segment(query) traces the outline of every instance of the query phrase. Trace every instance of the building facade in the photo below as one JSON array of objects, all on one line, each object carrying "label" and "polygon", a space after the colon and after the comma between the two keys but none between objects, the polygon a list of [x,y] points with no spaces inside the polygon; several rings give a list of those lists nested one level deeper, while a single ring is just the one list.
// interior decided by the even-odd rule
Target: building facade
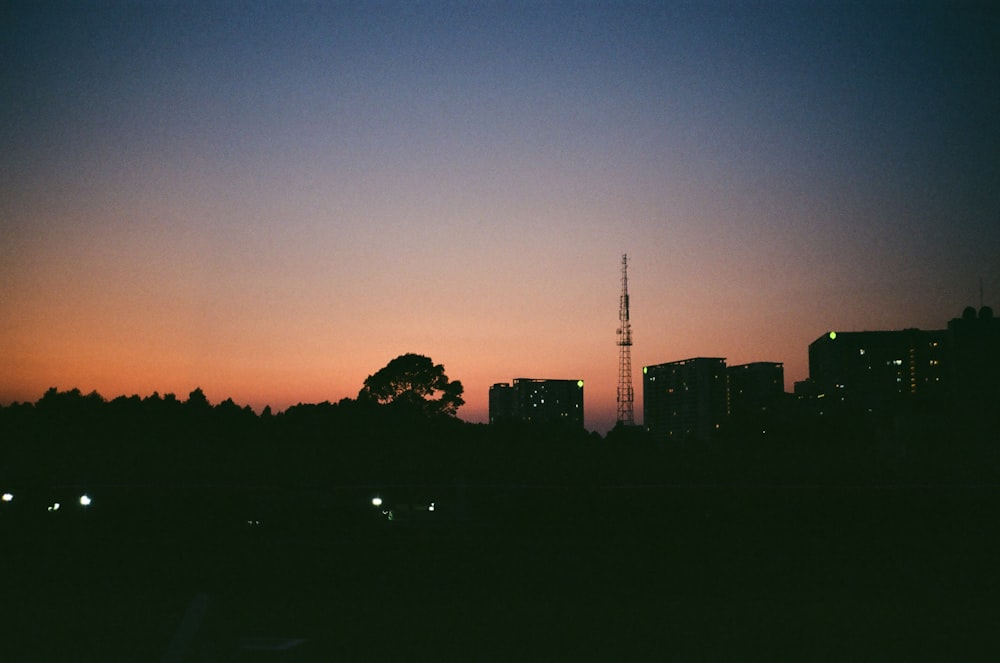
[{"label": "building facade", "polygon": [[727,367],[727,371],[730,415],[736,420],[754,420],[774,415],[779,408],[785,395],[784,390],[784,377],[783,364],[776,362],[755,362]]},{"label": "building facade", "polygon": [[496,383],[491,386],[489,392],[489,423],[492,424],[502,421],[514,419],[514,402],[515,392],[512,386],[508,383]]},{"label": "building facade", "polygon": [[512,384],[498,383],[491,386],[489,401],[489,423],[497,423],[505,420],[542,423],[563,423],[580,428],[584,427],[584,380],[516,378]]},{"label": "building facade", "polygon": [[907,403],[940,401],[945,397],[947,388],[948,332],[943,330],[907,329],[896,331],[828,332],[809,345],[809,376],[814,399],[825,399],[824,406],[831,411],[839,410],[871,413],[890,412]]},{"label": "building facade", "polygon": [[691,438],[710,440],[719,430],[725,422],[729,413],[726,367],[725,359],[701,357],[643,367],[643,403],[644,425],[652,435],[665,440],[681,440]]},{"label": "building facade", "polygon": [[963,415],[992,415],[996,420],[1000,402],[1000,319],[996,318],[991,307],[985,306],[978,311],[971,307],[967,307],[960,318],[951,319],[948,324],[949,359],[946,369],[952,401]]}]

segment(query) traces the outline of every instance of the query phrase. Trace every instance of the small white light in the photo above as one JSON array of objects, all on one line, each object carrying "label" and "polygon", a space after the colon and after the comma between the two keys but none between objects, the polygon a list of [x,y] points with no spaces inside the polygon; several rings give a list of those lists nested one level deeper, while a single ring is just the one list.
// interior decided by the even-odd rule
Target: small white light
[{"label": "small white light", "polygon": [[89,506],[92,502],[92,500],[88,495],[84,494],[79,499],[79,501],[80,505],[85,506]]},{"label": "small white light", "polygon": [[13,495],[12,493],[6,492],[0,498],[4,502],[11,502],[13,499]]},{"label": "small white light", "polygon": [[55,502],[46,509],[50,512],[59,510],[60,506],[60,503],[56,502]]},{"label": "small white light", "polygon": [[372,498],[371,503],[373,506],[378,507],[382,505],[384,501],[379,497],[377,496]]},{"label": "small white light", "polygon": [[435,503],[433,502],[431,502],[427,510],[433,512],[435,509]]}]

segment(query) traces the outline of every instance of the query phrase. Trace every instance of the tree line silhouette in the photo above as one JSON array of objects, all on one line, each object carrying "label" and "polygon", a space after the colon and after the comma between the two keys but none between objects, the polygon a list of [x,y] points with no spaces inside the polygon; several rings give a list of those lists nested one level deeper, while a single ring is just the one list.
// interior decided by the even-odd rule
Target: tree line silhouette
[{"label": "tree line silhouette", "polygon": [[35,403],[16,403],[0,408],[0,481],[10,485],[108,484],[113,485],[262,485],[317,486],[384,483],[549,484],[576,485],[741,482],[808,483],[872,483],[995,480],[999,454],[988,436],[971,434],[950,424],[946,416],[870,421],[854,417],[787,417],[766,427],[733,425],[709,442],[694,439],[665,442],[652,440],[642,429],[615,428],[605,436],[570,427],[512,422],[491,425],[470,423],[407,398],[383,402],[362,396],[333,403],[299,404],[275,414],[267,407],[259,414],[229,398],[212,406],[199,388],[182,400],[173,395],[121,396],[108,400],[99,394],[51,388]]}]

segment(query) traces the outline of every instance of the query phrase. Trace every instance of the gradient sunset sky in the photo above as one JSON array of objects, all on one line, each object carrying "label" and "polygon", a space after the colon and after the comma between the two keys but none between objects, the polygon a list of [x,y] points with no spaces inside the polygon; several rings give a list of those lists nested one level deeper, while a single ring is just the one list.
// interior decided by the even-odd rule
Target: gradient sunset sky
[{"label": "gradient sunset sky", "polygon": [[228,397],[257,409],[355,397],[366,377],[406,351],[428,355],[466,388],[462,419],[485,421],[489,385],[521,376],[586,380],[586,427],[604,432],[615,422],[620,254],[629,253],[637,419],[641,420],[641,366],[699,356],[726,357],[729,363],[784,361],[787,389],[808,375],[807,345],[827,330],[942,328],[969,305],[1000,304],[1000,11],[996,2],[691,2],[623,3],[237,2],[3,2],[0,16],[0,403],[37,400],[49,386],[118,395],[186,394],[199,385],[213,404]]}]

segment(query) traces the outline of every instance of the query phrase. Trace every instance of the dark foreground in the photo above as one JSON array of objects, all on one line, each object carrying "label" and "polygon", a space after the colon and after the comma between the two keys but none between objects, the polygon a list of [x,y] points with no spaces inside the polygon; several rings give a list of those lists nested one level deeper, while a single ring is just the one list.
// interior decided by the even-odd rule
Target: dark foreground
[{"label": "dark foreground", "polygon": [[[0,661],[185,661],[993,661],[1000,657],[1000,488],[993,486],[799,487],[647,486],[578,489],[481,487],[437,492],[437,512],[387,521],[366,502],[364,518],[353,519],[333,507],[322,512],[270,500],[270,521],[252,513],[235,528],[228,517],[205,527],[155,526],[156,513],[142,523],[80,518],[50,528],[4,521],[0,603]],[[344,491],[345,502],[369,498],[358,491]]]}]

